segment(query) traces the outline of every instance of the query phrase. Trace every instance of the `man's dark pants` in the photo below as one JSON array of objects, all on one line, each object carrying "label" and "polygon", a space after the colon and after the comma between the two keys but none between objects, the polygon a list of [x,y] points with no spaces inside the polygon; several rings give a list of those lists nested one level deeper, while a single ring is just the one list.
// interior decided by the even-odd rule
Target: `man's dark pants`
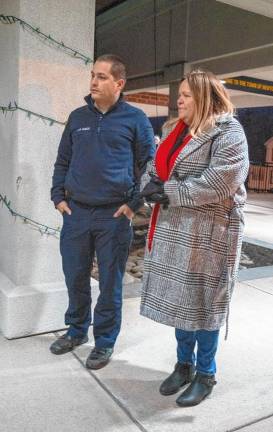
[{"label": "man's dark pants", "polygon": [[69,305],[65,315],[65,324],[69,326],[68,334],[74,337],[81,337],[87,334],[91,321],[91,298],[90,273],[95,253],[97,258],[99,273],[99,287],[100,293],[94,310],[93,323],[93,330],[96,347],[103,348],[113,347],[120,330],[121,322],[122,292],[122,280],[124,273],[130,245],[132,238],[132,230],[131,223],[125,215],[114,219],[113,215],[120,205],[113,205],[92,207],[70,200],[68,203],[73,215],[63,214],[63,227],[61,233],[60,247],[66,284],[68,289]]}]

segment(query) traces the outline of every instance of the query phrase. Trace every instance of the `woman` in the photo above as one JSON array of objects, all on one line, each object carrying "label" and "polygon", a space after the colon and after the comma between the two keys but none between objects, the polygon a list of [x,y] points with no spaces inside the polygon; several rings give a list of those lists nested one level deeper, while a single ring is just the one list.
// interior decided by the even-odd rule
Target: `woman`
[{"label": "woman", "polygon": [[[149,173],[149,181],[141,192],[147,201],[155,203],[149,229],[144,268],[143,287],[141,302],[141,314],[158,322],[175,327],[175,334],[177,341],[177,361],[173,373],[161,384],[160,391],[162,395],[175,394],[184,384],[191,383],[176,401],[179,406],[191,406],[196,405],[212,392],[213,387],[216,383],[215,378],[216,367],[215,358],[220,327],[227,321],[230,301],[239,260],[244,222],[242,211],[246,197],[244,184],[248,171],[248,153],[247,142],[242,127],[233,116],[233,107],[224,86],[212,73],[196,70],[189,73],[182,81],[179,88],[178,103],[179,118],[174,124],[171,132],[163,139]],[[193,351],[197,344],[197,354]]]}]

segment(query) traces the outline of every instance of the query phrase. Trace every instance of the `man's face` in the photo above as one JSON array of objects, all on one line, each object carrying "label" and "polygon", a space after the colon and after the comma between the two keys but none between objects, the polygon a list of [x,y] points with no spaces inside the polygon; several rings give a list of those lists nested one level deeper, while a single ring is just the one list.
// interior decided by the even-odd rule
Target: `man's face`
[{"label": "man's face", "polygon": [[92,99],[99,104],[112,104],[116,99],[119,95],[125,83],[123,79],[116,80],[111,73],[111,63],[106,62],[102,61],[97,61],[94,65],[91,74],[90,91]]}]

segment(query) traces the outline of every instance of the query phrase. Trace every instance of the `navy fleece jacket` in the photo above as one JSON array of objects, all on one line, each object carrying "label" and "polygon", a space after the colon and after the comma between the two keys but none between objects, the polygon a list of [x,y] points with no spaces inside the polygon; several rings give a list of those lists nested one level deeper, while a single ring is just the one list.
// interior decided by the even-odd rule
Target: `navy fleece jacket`
[{"label": "navy fleece jacket", "polygon": [[144,204],[139,193],[140,178],[146,167],[147,162],[154,157],[154,136],[152,127],[146,115],[140,110],[123,101],[122,96],[112,108],[104,114],[97,110],[89,94],[85,99],[88,104],[79,108],[71,113],[62,136],[58,151],[57,159],[54,166],[53,181],[51,192],[51,198],[55,205],[69,197],[75,200],[91,206],[97,206],[114,203],[121,204],[126,203],[134,212]]}]

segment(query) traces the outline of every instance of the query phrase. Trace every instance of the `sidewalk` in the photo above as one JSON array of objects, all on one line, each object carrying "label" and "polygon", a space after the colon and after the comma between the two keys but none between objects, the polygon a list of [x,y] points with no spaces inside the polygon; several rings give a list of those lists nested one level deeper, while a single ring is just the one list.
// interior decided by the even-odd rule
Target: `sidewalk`
[{"label": "sidewalk", "polygon": [[273,194],[267,193],[260,193],[248,192],[248,196],[247,203],[245,210],[245,217],[246,223],[245,228],[244,237],[246,241],[253,241],[262,246],[269,247],[273,248]]},{"label": "sidewalk", "polygon": [[[273,286],[273,276],[264,278],[262,273],[260,278],[237,284],[232,301],[228,341],[223,340],[224,330],[217,358],[218,364],[217,383],[211,396],[197,407],[183,409],[176,406],[175,401],[177,395],[162,397],[158,391],[160,383],[172,371],[175,361],[175,347],[174,332],[172,328],[158,324],[139,315],[139,285],[125,287],[124,309],[122,330],[118,340],[113,358],[107,368],[94,372],[85,369],[84,363],[93,343],[91,327],[90,342],[63,356],[54,356],[47,349],[58,335],[53,333],[8,341],[0,335],[0,432],[169,432],[273,432],[273,426]],[[253,239],[262,241],[259,230],[256,230]],[[256,200],[250,203],[260,210],[262,204]],[[273,224],[272,211],[271,232]]]},{"label": "sidewalk", "polygon": [[160,383],[172,369],[175,361],[175,346],[173,329],[138,316],[139,298],[129,298],[124,300],[124,311],[123,326],[113,359],[107,367],[97,372],[88,372],[83,365],[92,343],[83,346],[63,356],[52,356],[47,347],[56,338],[54,334],[41,335],[10,341],[1,338],[0,361],[1,402],[0,406],[1,432],[114,432],[118,431],[181,432],[229,432],[237,430],[244,432],[273,432],[273,346],[272,341],[273,311],[273,278],[238,284],[232,302],[229,339],[221,342],[218,357],[218,382],[211,397],[197,407],[184,409],[175,406],[176,395],[163,398],[158,391]]}]

